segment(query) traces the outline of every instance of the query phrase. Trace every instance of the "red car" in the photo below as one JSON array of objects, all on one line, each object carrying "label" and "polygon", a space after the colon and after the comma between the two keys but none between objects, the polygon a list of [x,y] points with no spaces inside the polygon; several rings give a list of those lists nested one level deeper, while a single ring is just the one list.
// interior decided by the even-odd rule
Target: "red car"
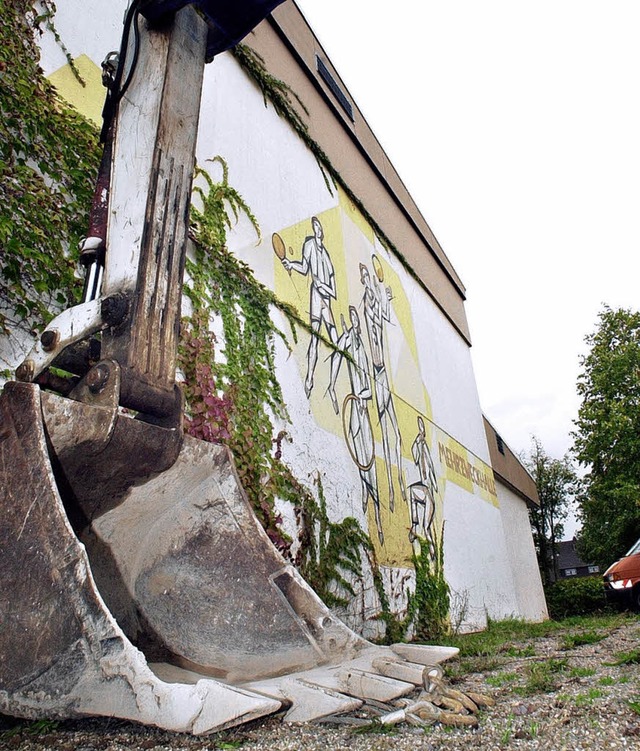
[{"label": "red car", "polygon": [[605,592],[608,602],[620,604],[633,607],[636,611],[640,611],[640,540],[638,540],[626,554],[607,569],[603,576]]}]

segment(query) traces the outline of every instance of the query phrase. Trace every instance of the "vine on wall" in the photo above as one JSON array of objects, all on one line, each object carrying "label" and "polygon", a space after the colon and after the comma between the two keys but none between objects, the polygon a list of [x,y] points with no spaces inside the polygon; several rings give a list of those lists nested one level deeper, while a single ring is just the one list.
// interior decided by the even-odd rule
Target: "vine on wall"
[{"label": "vine on wall", "polygon": [[444,576],[444,540],[442,534],[435,546],[435,560],[432,556],[429,544],[425,541],[418,540],[419,552],[413,554],[412,558],[415,574],[415,588],[413,592],[409,591],[406,614],[402,617],[392,611],[381,574],[373,558],[371,567],[374,574],[374,583],[381,605],[381,611],[377,618],[385,624],[384,642],[390,644],[406,640],[410,633],[415,641],[430,642],[439,639],[451,633],[450,614],[450,588]]},{"label": "vine on wall", "polygon": [[300,551],[296,564],[302,575],[313,587],[316,592],[328,607],[347,607],[350,597],[355,597],[355,591],[351,581],[343,573],[351,574],[354,580],[363,578],[362,570],[361,551],[368,553],[373,549],[369,538],[355,518],[347,517],[338,523],[329,520],[321,477],[318,472],[315,482],[318,492],[318,502],[308,490],[299,496],[296,508],[299,524],[302,530]]},{"label": "vine on wall", "polygon": [[8,334],[10,328],[21,326],[28,330],[49,320],[55,307],[65,307],[76,302],[80,285],[75,273],[76,263],[70,248],[74,249],[85,231],[100,154],[97,129],[62,101],[39,67],[39,53],[34,34],[42,34],[42,24],[50,25],[55,6],[49,1],[43,5],[44,13],[36,14],[33,0],[0,0],[0,173],[0,333]]},{"label": "vine on wall", "polygon": [[449,586],[444,576],[444,530],[436,546],[436,556],[432,559],[429,545],[421,540],[419,541],[420,553],[412,555],[416,578],[415,591],[409,595],[407,618],[413,627],[414,638],[420,641],[430,641],[446,635],[450,632],[450,591]]},{"label": "vine on wall", "polygon": [[[228,182],[227,165],[219,156],[213,160],[222,170],[222,179],[216,183],[205,170],[198,169],[196,174],[205,181],[205,187],[195,186],[194,193],[199,197],[202,208],[192,207],[192,236],[195,256],[187,261],[188,280],[184,290],[194,310],[183,322],[179,365],[185,376],[184,390],[187,404],[186,430],[195,436],[207,440],[221,440],[229,446],[234,455],[239,478],[261,522],[272,540],[280,550],[286,550],[291,542],[280,530],[280,518],[275,509],[275,493],[272,415],[285,419],[286,412],[274,365],[274,340],[280,333],[270,320],[270,307],[274,300],[273,294],[255,280],[249,267],[230,254],[226,245],[227,231],[231,224],[227,206],[236,220],[241,212],[248,218],[260,239],[258,223],[241,196]],[[225,340],[216,357],[217,341],[211,330],[213,319],[219,315]]]}]

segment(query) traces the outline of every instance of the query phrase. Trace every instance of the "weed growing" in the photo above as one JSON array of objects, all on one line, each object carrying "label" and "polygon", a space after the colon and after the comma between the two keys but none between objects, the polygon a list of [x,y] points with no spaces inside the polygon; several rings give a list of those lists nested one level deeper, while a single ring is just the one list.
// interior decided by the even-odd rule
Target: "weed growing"
[{"label": "weed growing", "polygon": [[590,706],[597,698],[601,698],[606,695],[602,690],[595,688],[591,688],[589,691],[583,694],[579,694],[574,697],[574,701],[575,705],[579,707],[583,707]]},{"label": "weed growing", "polygon": [[534,657],[536,653],[535,649],[532,645],[528,645],[524,647],[517,647],[512,645],[504,648],[504,651],[507,656],[515,658],[519,658]]},{"label": "weed growing", "polygon": [[562,642],[561,649],[566,650],[570,650],[580,646],[598,643],[605,638],[606,633],[593,630],[589,630],[576,633],[570,633],[564,636]]},{"label": "weed growing", "polygon": [[538,693],[546,693],[554,690],[557,686],[557,681],[558,673],[566,671],[567,667],[567,659],[560,660],[552,658],[547,660],[533,663],[527,666],[527,680],[524,686],[515,690],[522,695],[530,695]]},{"label": "weed growing", "polygon": [[496,687],[500,687],[513,682],[517,680],[518,676],[515,672],[502,672],[492,676],[488,676],[486,679],[486,684]]},{"label": "weed growing", "polygon": [[590,677],[596,674],[596,670],[592,668],[575,667],[570,670],[570,676],[577,678]]},{"label": "weed growing", "polygon": [[640,647],[632,650],[616,653],[614,661],[604,663],[605,665],[612,666],[616,666],[636,664],[640,664]]}]

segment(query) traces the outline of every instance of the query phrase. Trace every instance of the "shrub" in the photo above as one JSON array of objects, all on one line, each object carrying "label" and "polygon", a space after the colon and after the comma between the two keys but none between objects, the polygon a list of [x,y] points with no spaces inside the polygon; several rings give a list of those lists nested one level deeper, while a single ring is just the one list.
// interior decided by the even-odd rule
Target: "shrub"
[{"label": "shrub", "polygon": [[607,608],[601,577],[596,576],[561,580],[545,588],[546,599],[550,617],[554,619],[565,618],[571,616],[600,612]]}]

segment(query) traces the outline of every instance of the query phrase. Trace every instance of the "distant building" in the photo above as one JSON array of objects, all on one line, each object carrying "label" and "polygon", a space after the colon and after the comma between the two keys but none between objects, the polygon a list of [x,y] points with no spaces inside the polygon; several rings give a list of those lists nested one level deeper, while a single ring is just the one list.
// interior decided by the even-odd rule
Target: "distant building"
[{"label": "distant building", "polygon": [[556,544],[556,551],[559,576],[560,579],[589,576],[600,573],[600,567],[593,564],[588,564],[582,561],[577,553],[575,545],[576,541],[575,539],[560,542]]}]

